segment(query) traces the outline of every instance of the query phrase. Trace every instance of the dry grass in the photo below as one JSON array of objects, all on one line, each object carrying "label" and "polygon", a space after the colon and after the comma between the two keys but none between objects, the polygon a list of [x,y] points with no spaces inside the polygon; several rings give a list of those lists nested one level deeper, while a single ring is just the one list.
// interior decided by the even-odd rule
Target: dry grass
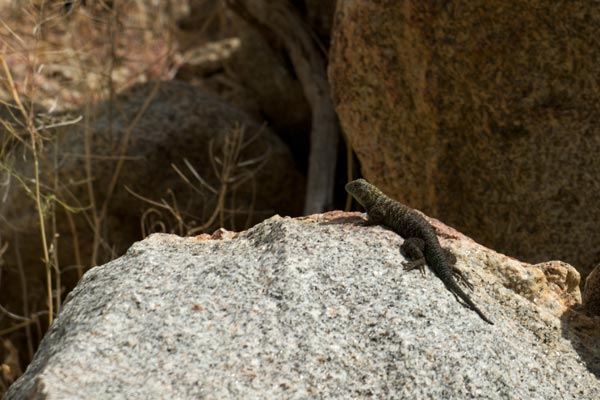
[{"label": "dry grass", "polygon": [[[157,93],[158,83],[135,115],[128,122],[121,138],[107,187],[98,187],[94,162],[97,151],[92,144],[92,128],[96,112],[95,104],[103,103],[116,104],[116,94],[137,83],[172,79],[177,69],[176,46],[172,38],[174,21],[182,12],[186,2],[150,0],[124,0],[87,2],[93,6],[82,7],[77,1],[72,9],[65,9],[63,1],[20,0],[0,1],[0,202],[7,201],[9,191],[16,186],[26,193],[39,227],[41,261],[29,266],[21,249],[20,235],[8,229],[0,229],[0,289],[11,287],[20,299],[10,298],[0,291],[0,396],[24,371],[45,332],[62,306],[62,300],[70,289],[65,277],[75,273],[79,279],[88,267],[105,262],[105,253],[116,255],[106,233],[109,209],[127,158],[129,137]],[[257,157],[247,157],[245,151],[263,132],[259,131],[250,135],[244,126],[237,126],[220,139],[210,143],[206,156],[212,163],[212,176],[206,178],[186,159],[171,167],[193,193],[205,199],[207,206],[194,215],[180,209],[176,193],[169,191],[166,199],[154,200],[130,192],[150,205],[140,220],[142,236],[158,231],[191,235],[220,225],[235,229],[235,221],[253,220],[254,204],[240,205],[236,196],[237,187],[250,182],[256,196],[255,176],[270,157],[269,150]],[[57,138],[67,132],[79,132],[83,135],[85,172],[81,185],[85,185],[85,199],[73,195],[66,177],[58,175]],[[59,257],[65,246],[59,249],[59,218],[65,218],[73,243],[75,265],[61,265]],[[14,167],[14,159],[25,159],[32,163],[33,177],[22,176]],[[32,284],[31,269],[43,268],[44,282],[38,287]],[[2,262],[7,250],[15,256],[10,264]],[[218,2],[212,1],[211,21],[215,18]],[[81,219],[92,233],[91,238],[82,231]],[[10,220],[0,213],[0,224]],[[91,251],[79,252],[85,246],[91,247]],[[114,114],[123,111],[115,107]]]},{"label": "dry grass", "polygon": [[[251,225],[255,205],[256,189],[254,178],[259,170],[264,167],[270,156],[270,148],[258,157],[246,158],[243,151],[263,134],[264,126],[248,138],[246,126],[236,125],[231,131],[227,132],[222,143],[216,144],[214,139],[209,142],[207,157],[211,163],[212,169],[217,185],[210,185],[187,159],[183,159],[185,170],[174,164],[170,165],[176,173],[195,195],[207,200],[204,204],[212,204],[209,198],[216,199],[215,205],[210,212],[204,212],[199,215],[193,215],[180,209],[176,194],[169,190],[167,199],[163,198],[156,200],[146,198],[125,187],[132,195],[149,204],[141,219],[141,230],[144,237],[154,232],[173,233],[185,236],[197,234],[218,226],[222,227],[227,226],[231,229],[236,229],[236,215],[246,215],[245,228]],[[236,196],[237,188],[249,181],[251,182],[252,192],[252,201],[247,205],[236,205]],[[203,221],[199,226],[198,221]]]},{"label": "dry grass", "polygon": [[[14,282],[22,287],[21,309],[17,312],[0,305],[0,336],[4,340],[0,352],[0,395],[22,372],[20,365],[28,364],[43,334],[61,307],[61,300],[66,293],[61,277],[65,270],[58,262],[57,232],[56,228],[57,208],[65,209],[76,242],[79,238],[71,216],[76,212],[85,212],[94,229],[93,255],[91,260],[84,260],[78,255],[76,268],[80,277],[85,266],[96,265],[98,250],[104,242],[102,229],[111,195],[117,183],[127,149],[127,135],[123,138],[109,188],[94,188],[90,144],[86,145],[88,190],[91,204],[81,207],[71,207],[58,195],[62,186],[58,176],[43,180],[50,172],[41,170],[40,159],[51,157],[45,151],[49,143],[65,125],[80,124],[88,140],[90,123],[94,113],[90,105],[102,100],[109,101],[121,90],[136,83],[152,80],[170,79],[174,73],[174,51],[170,33],[175,11],[170,1],[112,1],[112,7],[103,1],[89,2],[95,5],[86,8],[78,5],[67,11],[61,1],[0,1],[0,107],[7,111],[0,116],[0,195],[7,192],[11,185],[21,185],[32,199],[31,206],[38,216],[46,283],[44,290],[46,297],[45,308],[37,309],[31,304],[24,265],[19,260],[18,240],[6,237],[0,244],[0,288],[2,284],[2,257],[9,239],[17,256],[17,266],[20,282]],[[29,158],[33,164],[34,180],[27,180],[13,170],[11,160],[16,156]],[[99,189],[109,194],[100,205],[93,202]],[[128,126],[129,133],[145,110],[141,110]],[[54,161],[44,159],[46,166]],[[44,107],[48,112],[38,112]]]},{"label": "dry grass", "polygon": [[[31,100],[37,100],[49,110],[61,110],[77,108],[89,102],[109,98],[117,92],[135,83],[156,79],[168,79],[174,73],[169,33],[173,10],[169,8],[170,2],[144,1],[113,1],[113,8],[104,7],[102,1],[93,2],[96,6],[92,8],[76,7],[66,14],[60,1],[33,2],[14,1],[0,9],[4,18],[0,18],[0,37],[5,45],[3,56],[13,75],[19,94]],[[16,3],[27,3],[22,7],[10,6]],[[5,93],[0,92],[0,98],[11,98]]]}]

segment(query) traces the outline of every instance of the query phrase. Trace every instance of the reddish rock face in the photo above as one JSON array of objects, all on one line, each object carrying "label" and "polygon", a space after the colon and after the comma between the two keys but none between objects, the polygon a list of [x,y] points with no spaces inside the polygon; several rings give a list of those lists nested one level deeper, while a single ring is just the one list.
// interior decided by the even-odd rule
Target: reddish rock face
[{"label": "reddish rock face", "polygon": [[508,6],[503,1],[463,0],[448,2],[407,1],[399,2],[338,2],[329,61],[329,73],[334,101],[343,129],[360,160],[364,176],[393,197],[450,223],[486,245],[531,262],[560,258],[575,265],[585,274],[598,258],[600,238],[600,180],[597,175],[600,168],[600,134],[597,77],[600,73],[598,31],[600,12],[584,1],[552,1],[532,0]]}]

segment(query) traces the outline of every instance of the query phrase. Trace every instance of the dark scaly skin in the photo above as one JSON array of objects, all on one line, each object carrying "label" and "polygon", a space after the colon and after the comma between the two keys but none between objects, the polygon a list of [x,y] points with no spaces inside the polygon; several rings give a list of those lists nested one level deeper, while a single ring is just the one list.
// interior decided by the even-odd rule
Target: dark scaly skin
[{"label": "dark scaly skin", "polygon": [[[424,217],[414,210],[388,197],[376,187],[362,178],[348,183],[345,190],[356,199],[365,209],[368,215],[369,223],[385,225],[400,235],[406,240],[420,239],[424,242],[413,241],[410,245],[410,255],[413,261],[408,264],[409,269],[416,268],[422,268],[424,262],[423,258],[448,289],[461,299],[487,323],[493,324],[473,302],[457,283],[453,275],[457,273],[449,259],[446,250],[442,247],[432,226]],[[462,275],[458,276],[471,286]],[[418,257],[422,249],[422,257]]]}]

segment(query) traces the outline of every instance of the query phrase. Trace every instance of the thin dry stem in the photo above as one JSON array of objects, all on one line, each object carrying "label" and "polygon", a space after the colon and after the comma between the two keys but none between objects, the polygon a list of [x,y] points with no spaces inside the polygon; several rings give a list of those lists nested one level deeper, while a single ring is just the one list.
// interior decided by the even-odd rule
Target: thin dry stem
[{"label": "thin dry stem", "polygon": [[[40,227],[40,231],[42,242],[44,261],[46,272],[46,289],[48,293],[48,324],[51,325],[53,321],[53,313],[52,281],[50,259],[46,234],[44,216],[41,198],[40,184],[39,161],[38,147],[37,143],[39,134],[34,124],[31,113],[26,110],[17,91],[5,58],[3,56],[2,61],[3,70],[8,82],[8,86],[13,99],[17,105],[26,123],[27,128],[30,135],[31,146],[34,162],[34,170],[35,182],[34,182],[36,206]],[[5,53],[5,45],[2,52]]]},{"label": "thin dry stem", "polygon": [[78,231],[74,221],[72,213],[66,212],[66,216],[72,236],[73,240],[74,255],[76,263],[78,278],[79,280],[83,275],[83,265],[81,255],[80,253]]}]

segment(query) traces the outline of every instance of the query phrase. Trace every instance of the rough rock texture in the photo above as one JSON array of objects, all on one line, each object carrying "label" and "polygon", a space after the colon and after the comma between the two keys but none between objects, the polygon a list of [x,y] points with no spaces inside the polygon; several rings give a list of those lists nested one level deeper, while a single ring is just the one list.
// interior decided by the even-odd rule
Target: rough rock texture
[{"label": "rough rock texture", "polygon": [[[62,276],[62,283],[69,287],[77,278],[74,266],[81,262],[84,268],[92,263],[94,222],[90,208],[93,204],[99,214],[107,197],[123,141],[130,132],[124,164],[106,208],[106,215],[98,231],[101,238],[96,262],[101,263],[124,252],[132,243],[142,237],[141,224],[150,232],[154,229],[181,233],[181,221],[190,228],[210,221],[213,215],[211,230],[219,226],[242,229],[276,213],[292,215],[301,213],[304,181],[296,169],[289,149],[273,132],[238,109],[207,93],[181,82],[161,82],[156,92],[154,82],[135,87],[118,96],[113,103],[100,105],[89,118],[90,153],[94,202],[90,199],[87,185],[84,128],[83,123],[59,135],[57,142],[46,142],[45,152],[41,157],[42,193],[57,196],[62,202],[83,211],[71,214],[73,225],[61,207],[57,206],[56,230],[59,235],[54,247],[60,268],[71,267]],[[17,266],[20,260],[25,268],[30,297],[30,310],[46,309],[43,287],[44,270],[41,264],[42,252],[38,218],[33,201],[14,178],[0,191],[0,238],[10,246],[4,256],[5,265],[0,283],[0,304],[15,312],[20,312],[21,289]],[[28,183],[33,176],[31,158],[22,156],[23,152],[14,151],[14,171]],[[180,220],[167,210],[136,197],[132,193],[160,204],[162,198],[179,213]],[[214,189],[223,193],[223,197],[208,190],[185,164],[186,159],[198,175]],[[148,99],[152,99],[148,107],[136,122],[136,117]],[[188,177],[188,183],[172,168],[173,164]],[[52,221],[48,217],[47,230],[52,233]],[[18,244],[15,239],[15,231],[21,237]],[[227,179],[226,185],[221,184],[220,179]],[[221,208],[224,213],[214,213]]]},{"label": "rough rock texture", "polygon": [[589,369],[596,371],[600,371],[600,264],[586,278],[582,304],[571,309],[561,317],[563,324],[563,330],[567,338],[572,341],[574,346],[581,355]]},{"label": "rough rock texture", "polygon": [[585,286],[583,300],[583,306],[588,313],[596,316],[600,317],[600,263],[587,277],[585,282]]},{"label": "rough rock texture", "polygon": [[[585,367],[569,342],[561,336],[559,316],[563,308],[578,298],[577,273],[567,264],[557,265],[551,283],[542,268],[523,264],[490,251],[436,222],[443,244],[456,251],[459,266],[475,285],[474,299],[497,324],[491,327],[457,301],[432,273],[406,272],[399,265],[403,260],[398,250],[403,239],[383,227],[364,227],[362,214],[334,212],[297,219],[274,217],[240,234],[219,230],[211,237],[184,238],[156,234],[134,245],[124,257],[88,271],[45,338],[35,358],[24,375],[8,390],[7,399],[45,396],[45,400],[81,398],[109,399],[132,398],[477,398],[578,399],[599,397],[598,379]],[[518,287],[524,295],[538,295],[532,302],[510,290]]]},{"label": "rough rock texture", "polygon": [[588,273],[600,255],[600,209],[597,205],[600,189],[598,174],[600,167],[600,133],[597,78],[600,73],[600,9],[583,0],[571,1],[530,0],[509,4],[501,0],[459,0],[442,2],[407,0],[394,2],[338,1],[330,59],[329,73],[334,99],[343,129],[361,161],[363,174],[390,195],[456,226],[468,235],[493,248],[532,262],[559,258],[575,265],[583,272]]},{"label": "rough rock texture", "polygon": [[[562,326],[564,337],[570,340],[589,370],[594,371],[598,377],[600,374],[600,317],[597,313],[597,308],[592,308],[598,304],[588,303],[593,300],[593,296],[597,296],[597,289],[592,287],[592,293],[588,294],[584,293],[583,305],[574,307],[561,316]],[[586,281],[586,292],[589,287],[590,277],[598,278],[593,276],[597,270],[594,270],[588,277]]]}]

